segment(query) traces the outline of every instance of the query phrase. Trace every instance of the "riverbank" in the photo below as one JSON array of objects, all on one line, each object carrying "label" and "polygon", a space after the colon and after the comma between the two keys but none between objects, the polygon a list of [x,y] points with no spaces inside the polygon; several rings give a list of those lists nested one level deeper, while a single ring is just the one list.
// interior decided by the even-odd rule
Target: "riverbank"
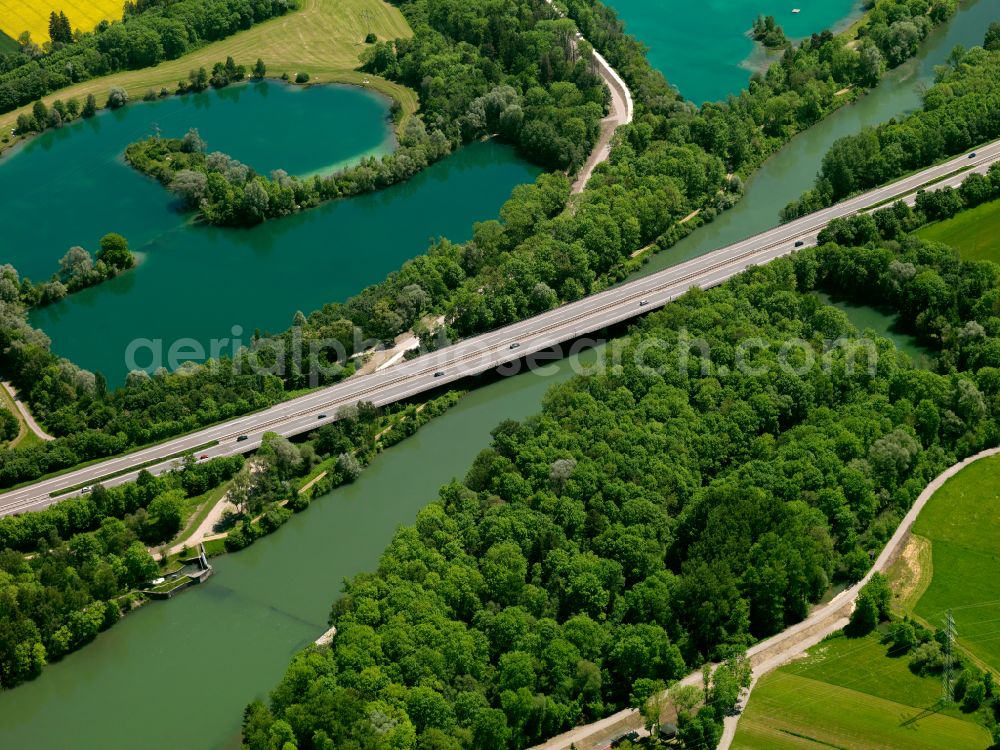
[{"label": "riverbank", "polygon": [[[416,92],[399,84],[359,71],[361,53],[367,46],[363,40],[369,32],[381,39],[409,38],[413,33],[398,9],[380,0],[302,0],[301,9],[262,23],[226,39],[205,46],[176,60],[166,61],[155,67],[117,73],[70,86],[43,97],[42,101],[49,107],[56,100],[78,99],[81,103],[91,93],[102,104],[113,86],[124,89],[132,101],[139,101],[150,91],[173,90],[179,80],[186,80],[191,70],[203,67],[210,70],[212,65],[229,57],[249,67],[259,58],[263,58],[272,77],[287,73],[293,80],[298,73],[308,74],[310,83],[344,83],[368,88],[389,97],[399,104],[401,114],[400,127],[418,110],[419,102]],[[28,106],[0,115],[0,133],[7,134],[14,128],[19,114],[32,111]],[[15,136],[7,143],[0,143],[0,154],[22,140]]]}]

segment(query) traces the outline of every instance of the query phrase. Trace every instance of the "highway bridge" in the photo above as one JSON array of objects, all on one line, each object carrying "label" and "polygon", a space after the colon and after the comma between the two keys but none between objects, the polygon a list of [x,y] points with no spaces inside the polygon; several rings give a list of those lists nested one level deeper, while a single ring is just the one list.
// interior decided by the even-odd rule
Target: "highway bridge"
[{"label": "highway bridge", "polygon": [[755,265],[760,265],[816,242],[817,235],[831,220],[856,214],[901,198],[912,201],[916,190],[958,185],[972,171],[985,172],[1000,156],[1000,140],[901,180],[678,265],[557,308],[500,329],[465,340],[369,375],[356,377],[282,403],[268,409],[50,478],[0,495],[0,516],[40,509],[80,491],[80,487],[101,482],[108,486],[133,480],[143,467],[155,475],[170,470],[183,452],[197,450],[198,454],[213,457],[249,452],[259,447],[265,431],[290,436],[306,433],[335,418],[339,408],[366,400],[384,406],[539,352],[659,308],[695,287],[711,288]]}]

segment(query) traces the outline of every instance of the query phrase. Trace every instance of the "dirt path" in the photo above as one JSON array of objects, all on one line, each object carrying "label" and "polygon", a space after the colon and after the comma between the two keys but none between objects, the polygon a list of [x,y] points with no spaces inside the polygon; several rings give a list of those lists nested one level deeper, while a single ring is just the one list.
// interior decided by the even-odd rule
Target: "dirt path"
[{"label": "dirt path", "polygon": [[[176,553],[186,547],[190,549],[214,536],[214,529],[221,519],[226,509],[235,512],[236,508],[228,501],[228,491],[216,503],[212,509],[197,527],[168,549],[168,555]],[[155,559],[160,560],[159,549],[150,552]]]},{"label": "dirt path", "polygon": [[[611,94],[611,104],[609,113],[601,122],[600,136],[588,159],[581,168],[572,186],[571,193],[576,194],[582,192],[592,175],[595,168],[609,158],[611,151],[611,143],[614,133],[619,126],[632,122],[634,111],[634,105],[631,93],[623,80],[600,53],[595,48],[593,55],[598,72]],[[584,37],[578,32],[576,41],[583,41]],[[552,6],[552,0],[546,1]]]},{"label": "dirt path", "polygon": [[[742,694],[741,706],[745,706],[754,685],[764,675],[801,654],[846,625],[859,591],[870,579],[875,572],[885,572],[903,551],[914,522],[929,499],[945,482],[970,464],[980,459],[1000,454],[1000,447],[983,451],[952,466],[930,482],[914,503],[869,571],[861,580],[826,603],[815,608],[806,619],[748,649],[747,655],[752,665],[752,686]],[[624,710],[596,722],[573,729],[530,750],[568,750],[572,744],[579,750],[597,750],[607,747],[611,740],[627,731],[640,730],[643,721],[636,710]],[[724,732],[717,750],[728,750],[735,736],[740,713],[725,719]],[[680,685],[701,685],[701,672],[697,671],[681,680]]]},{"label": "dirt path", "polygon": [[[23,402],[18,398],[17,393],[13,386],[9,382],[3,381],[2,386],[13,401],[20,415],[22,422],[39,438],[44,441],[51,441],[55,439],[54,437],[45,432],[35,420]],[[19,435],[17,439],[14,443],[19,442],[22,436]]]}]

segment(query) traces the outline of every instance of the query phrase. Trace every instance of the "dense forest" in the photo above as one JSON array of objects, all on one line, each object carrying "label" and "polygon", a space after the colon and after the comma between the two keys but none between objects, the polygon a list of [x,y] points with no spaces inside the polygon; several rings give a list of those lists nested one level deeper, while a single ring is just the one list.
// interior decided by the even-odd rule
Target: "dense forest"
[{"label": "dense forest", "polygon": [[126,3],[123,22],[103,22],[93,31],[85,30],[70,37],[60,34],[43,48],[26,36],[21,37],[18,52],[0,53],[0,113],[8,112],[66,86],[117,71],[155,66],[162,61],[174,59],[206,43],[227,37],[258,22],[283,14],[297,7],[295,0],[141,0],[137,3]]},{"label": "dense forest", "polygon": [[[1000,384],[999,266],[962,260],[948,247],[906,239],[854,249],[828,244],[750,271],[718,289],[692,292],[636,325],[614,367],[552,388],[538,417],[501,424],[462,482],[451,483],[386,550],[376,571],[349,580],[330,617],[339,632],[330,649],[309,649],[296,657],[267,707],[253,703],[245,715],[244,742],[251,748],[297,747],[302,748],[523,748],[573,725],[627,706],[640,680],[670,680],[801,619],[833,582],[858,580],[927,482],[957,459],[996,443],[1000,433],[995,417]],[[842,312],[806,293],[816,287],[889,305],[952,366],[945,374],[916,369],[883,338],[867,346]]]},{"label": "dense forest", "polygon": [[837,140],[824,157],[814,188],[784,209],[782,218],[791,219],[832,204],[850,195],[885,183],[945,158],[959,154],[980,144],[1000,137],[1000,121],[995,114],[1000,108],[1000,25],[993,24],[997,28],[987,35],[985,48],[954,49],[947,66],[937,69],[936,83],[923,95],[923,108],[899,120],[893,120]]},{"label": "dense forest", "polygon": [[[566,212],[570,181],[560,173],[542,175],[535,184],[516,187],[497,220],[476,225],[472,241],[461,245],[441,239],[389,277],[345,302],[333,302],[308,316],[296,315],[294,323],[304,342],[336,339],[349,357],[363,339],[389,340],[413,327],[426,345],[489,330],[594,292],[624,277],[630,255],[643,247],[663,248],[737,201],[743,188],[738,173],[749,173],[789,137],[850,97],[835,95],[841,87],[866,85],[864,44],[856,49],[826,31],[792,47],[739,97],[697,109],[684,101],[647,62],[640,44],[624,34],[612,12],[599,4],[575,0],[568,7],[579,26],[628,81],[636,101],[636,121],[620,130],[609,161],[597,169],[587,188]],[[0,286],[0,367],[57,441],[17,451],[0,449],[0,486],[6,486],[273,404],[294,389],[332,383],[353,372],[352,363],[334,366],[326,349],[302,367],[292,359],[294,331],[260,337],[236,357],[174,375],[133,373],[124,387],[110,392],[101,378],[51,354],[47,337],[29,326],[16,290],[22,282],[10,268]],[[396,41],[386,75],[410,76],[400,59],[425,72],[452,65],[446,88],[421,89],[425,132],[469,132],[463,115],[483,111],[472,123],[488,131],[502,114],[496,89],[522,63],[513,49],[491,58],[499,40],[512,40],[507,4],[440,2],[410,0],[402,6],[416,34],[410,46]],[[592,81],[559,41],[570,29],[543,0],[524,0],[515,32],[549,63],[552,73]],[[528,119],[531,102],[540,101],[539,123],[563,111],[541,93],[593,91],[562,80],[523,89],[522,113]],[[287,362],[274,364],[277,375],[254,375],[248,361],[260,358],[268,367],[278,342],[286,343]],[[431,312],[447,317],[442,331],[426,331],[419,321]],[[899,14],[911,6],[883,0],[876,6]],[[247,181],[245,168],[233,170],[235,181]],[[595,102],[572,103],[585,115]],[[699,217],[682,225],[677,222],[698,210]]]}]

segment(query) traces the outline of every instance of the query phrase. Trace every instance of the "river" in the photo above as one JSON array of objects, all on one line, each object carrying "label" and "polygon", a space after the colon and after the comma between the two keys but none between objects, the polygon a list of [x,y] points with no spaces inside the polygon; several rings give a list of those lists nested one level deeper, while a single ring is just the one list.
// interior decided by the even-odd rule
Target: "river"
[{"label": "river", "polygon": [[[357,87],[319,86],[307,89],[268,81],[135,105],[44,134],[0,162],[0,192],[4,197],[4,238],[0,258],[34,280],[48,279],[69,247],[77,244],[94,251],[102,234],[115,230],[128,238],[140,261],[138,268],[31,314],[31,322],[51,336],[54,351],[84,368],[103,372],[113,386],[121,383],[129,370],[124,356],[130,341],[164,341],[161,351],[186,338],[210,352],[211,339],[237,338],[247,343],[255,330],[278,332],[289,326],[296,311],[311,312],[328,302],[344,300],[426,250],[430,237],[447,236],[457,241],[468,239],[474,222],[494,217],[514,186],[534,179],[541,170],[517,157],[512,148],[493,142],[471,144],[404,183],[379,192],[338,201],[248,230],[198,226],[172,208],[171,198],[159,184],[135,172],[120,158],[126,145],[159,129],[166,136],[179,136],[196,125],[212,150],[223,150],[263,173],[279,168],[301,175],[390,150],[395,146],[385,98]],[[157,363],[145,348],[134,364],[155,369]]]},{"label": "river", "polygon": [[[372,569],[397,525],[411,522],[419,508],[436,496],[437,487],[452,478],[463,476],[477,452],[488,444],[490,430],[503,419],[524,417],[538,411],[546,388],[571,373],[567,362],[561,362],[552,378],[524,375],[495,382],[472,392],[455,408],[427,425],[417,435],[379,456],[357,483],[331,493],[273,535],[243,552],[217,560],[218,574],[205,586],[191,590],[167,604],[153,604],[133,614],[84,649],[47,668],[39,679],[0,696],[0,747],[217,748],[236,746],[241,708],[255,697],[263,697],[276,684],[294,651],[319,636],[326,627],[326,614],[344,576]],[[945,57],[952,43],[978,43],[990,17],[984,1],[965,10],[925,48],[920,60],[893,75],[863,101],[835,115],[812,132],[798,138],[766,164],[760,178],[749,182],[744,202],[654,261],[666,265],[689,253],[711,249],[729,237],[740,238],[775,223],[777,209],[807,186],[829,141],[851,130],[863,110],[868,122],[912,108],[917,102],[916,81]]]}]

